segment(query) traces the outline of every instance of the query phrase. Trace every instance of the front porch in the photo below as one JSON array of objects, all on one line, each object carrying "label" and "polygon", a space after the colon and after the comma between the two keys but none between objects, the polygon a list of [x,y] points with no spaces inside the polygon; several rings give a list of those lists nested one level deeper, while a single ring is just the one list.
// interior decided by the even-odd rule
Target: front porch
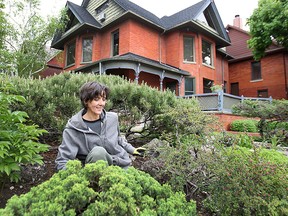
[{"label": "front porch", "polygon": [[161,91],[168,89],[175,92],[176,95],[181,95],[181,85],[184,80],[184,76],[190,76],[190,73],[163,63],[130,53],[120,56],[116,56],[91,63],[79,68],[75,69],[74,72],[93,73],[97,74],[118,75],[129,80],[139,84],[144,83]]}]

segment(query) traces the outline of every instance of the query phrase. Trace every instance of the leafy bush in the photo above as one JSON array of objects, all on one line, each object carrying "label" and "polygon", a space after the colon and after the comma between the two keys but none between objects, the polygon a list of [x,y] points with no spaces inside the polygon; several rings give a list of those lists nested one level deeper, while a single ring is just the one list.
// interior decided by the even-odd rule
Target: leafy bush
[{"label": "leafy bush", "polygon": [[212,170],[215,174],[215,178],[211,179],[208,189],[210,195],[208,199],[205,200],[206,207],[219,215],[286,215],[288,211],[288,204],[287,199],[288,193],[287,182],[288,184],[287,167],[288,158],[278,152],[272,152],[267,155],[268,150],[256,149],[253,152],[245,148],[239,148],[231,147],[223,151],[215,159],[213,163],[207,164],[210,170]]},{"label": "leafy bush", "polygon": [[31,191],[20,196],[14,195],[8,202],[5,209],[0,209],[0,215],[95,215],[96,211],[98,216],[105,215],[124,215],[196,215],[196,206],[194,202],[187,202],[183,193],[179,192],[173,193],[169,185],[162,185],[147,174],[131,167],[126,170],[116,166],[108,166],[103,160],[92,164],[88,164],[83,168],[81,168],[81,163],[75,160],[67,162],[67,170],[63,170],[53,175],[51,179],[31,189]]},{"label": "leafy bush", "polygon": [[257,132],[258,130],[257,126],[258,122],[259,121],[248,119],[243,120],[245,119],[241,120],[235,120],[232,122],[231,123],[230,128],[232,131],[245,132]]},{"label": "leafy bush", "polygon": [[[155,152],[151,158],[145,160],[141,166],[144,171],[148,172],[158,180],[163,183],[168,182],[175,191],[184,188],[187,199],[196,199],[199,201],[200,211],[208,212],[213,215],[286,215],[288,210],[288,204],[287,200],[288,190],[288,178],[287,174],[288,168],[288,158],[283,154],[273,150],[260,149],[250,149],[237,146],[239,141],[236,135],[231,147],[225,147],[221,141],[223,134],[218,133],[219,137],[213,134],[213,139],[210,137],[201,137],[194,135],[181,140],[181,144],[174,146],[168,144],[156,145],[151,146],[147,144],[148,153]],[[247,138],[242,139],[243,144]]]},{"label": "leafy bush", "polygon": [[20,170],[21,164],[32,164],[36,163],[43,164],[42,157],[38,154],[47,150],[48,150],[48,146],[37,142],[40,135],[47,131],[39,129],[37,125],[29,125],[27,121],[28,117],[27,113],[20,111],[12,111],[8,108],[16,103],[25,103],[25,98],[21,96],[13,94],[14,88],[11,84],[1,83],[0,90],[0,177],[2,185],[8,177],[10,181],[18,181],[20,177]]}]

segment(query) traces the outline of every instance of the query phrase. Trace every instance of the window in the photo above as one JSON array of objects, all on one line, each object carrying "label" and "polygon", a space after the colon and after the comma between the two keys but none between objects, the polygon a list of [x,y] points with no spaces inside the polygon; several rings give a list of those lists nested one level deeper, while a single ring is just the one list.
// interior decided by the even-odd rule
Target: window
[{"label": "window", "polygon": [[257,80],[262,79],[261,72],[261,63],[258,61],[254,62],[251,62],[251,79],[253,80]]},{"label": "window", "polygon": [[100,14],[102,12],[107,8],[109,7],[109,0],[106,1],[101,5],[97,8],[95,9],[96,13],[96,14]]},{"label": "window", "polygon": [[190,95],[195,94],[195,78],[185,78],[185,95]]},{"label": "window", "polygon": [[119,55],[119,32],[118,30],[112,33],[112,55],[114,56]]},{"label": "window", "polygon": [[194,56],[194,38],[192,37],[186,37],[185,35],[184,40],[184,61],[187,62],[193,62],[195,61]]},{"label": "window", "polygon": [[226,93],[227,91],[227,81],[224,81],[223,92]]},{"label": "window", "polygon": [[202,60],[203,64],[210,65],[208,66],[213,66],[213,62],[212,49],[212,44],[204,40],[202,40]]},{"label": "window", "polygon": [[258,90],[257,93],[258,97],[263,98],[268,98],[269,97],[268,94],[268,89],[261,89],[263,90]]},{"label": "window", "polygon": [[213,85],[213,81],[208,79],[205,79],[204,77],[203,82],[203,92],[206,93],[211,93],[212,92],[211,87]]},{"label": "window", "polygon": [[82,62],[88,62],[92,61],[92,49],[93,39],[91,38],[84,38],[82,42]]},{"label": "window", "polygon": [[238,82],[236,83],[231,83],[231,94],[234,95],[239,96],[239,83]]},{"label": "window", "polygon": [[75,64],[75,50],[76,46],[75,41],[72,43],[68,44],[67,48],[66,57],[66,66],[72,65]]}]

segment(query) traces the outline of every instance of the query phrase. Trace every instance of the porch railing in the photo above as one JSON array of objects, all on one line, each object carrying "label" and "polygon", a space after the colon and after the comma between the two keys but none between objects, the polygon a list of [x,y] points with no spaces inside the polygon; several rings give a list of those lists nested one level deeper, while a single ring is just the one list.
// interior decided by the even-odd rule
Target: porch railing
[{"label": "porch railing", "polygon": [[181,97],[187,99],[191,98],[195,98],[198,100],[201,107],[202,111],[215,111],[228,113],[232,113],[232,106],[236,104],[240,103],[245,100],[250,100],[265,101],[272,102],[272,97],[266,98],[255,98],[251,97],[237,96],[225,93],[223,91],[219,91],[219,92],[212,93],[198,94],[188,95]]}]

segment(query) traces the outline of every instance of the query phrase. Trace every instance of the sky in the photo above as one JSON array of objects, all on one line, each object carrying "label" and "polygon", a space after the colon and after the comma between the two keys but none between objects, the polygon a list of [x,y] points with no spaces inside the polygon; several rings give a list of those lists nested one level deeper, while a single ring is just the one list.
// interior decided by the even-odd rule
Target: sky
[{"label": "sky", "polygon": [[[245,27],[246,19],[252,15],[253,11],[258,5],[258,0],[214,0],[215,4],[225,27],[229,24],[232,25],[235,15],[239,15],[242,19],[244,29]],[[145,9],[151,12],[160,18],[165,15],[169,16],[198,2],[202,0],[176,0],[178,1],[172,0],[130,0]],[[65,6],[67,0],[41,0],[41,11],[45,14],[57,15],[61,9]],[[69,1],[81,6],[82,0],[71,0]]]}]

